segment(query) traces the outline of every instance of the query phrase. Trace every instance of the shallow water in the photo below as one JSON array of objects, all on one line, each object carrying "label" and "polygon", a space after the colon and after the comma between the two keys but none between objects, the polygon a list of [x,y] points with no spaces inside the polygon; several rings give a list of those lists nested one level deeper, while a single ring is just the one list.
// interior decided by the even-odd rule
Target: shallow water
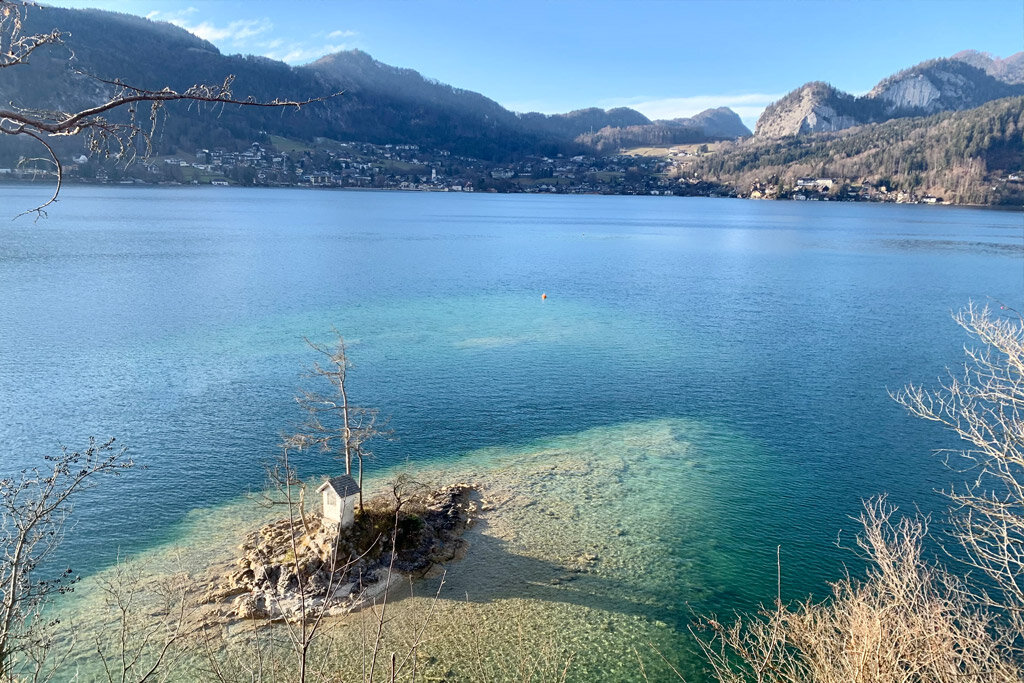
[{"label": "shallow water", "polygon": [[[490,618],[496,632],[512,613],[520,625],[505,635],[550,633],[552,620],[578,625],[563,640],[578,644],[574,666],[591,673],[622,659],[623,644],[644,636],[683,661],[689,608],[728,611],[775,597],[776,548],[781,546],[784,598],[823,592],[851,558],[833,544],[866,497],[887,490],[896,504],[940,510],[938,489],[956,478],[929,454],[949,439],[904,415],[885,393],[909,381],[928,382],[960,359],[963,340],[948,314],[972,298],[1019,305],[1024,286],[1024,234],[1019,213],[928,207],[624,197],[536,197],[201,189],[77,188],[42,223],[18,222],[0,232],[0,404],[3,471],[14,471],[63,443],[75,447],[91,435],[115,435],[146,468],[83,495],[61,559],[88,574],[111,564],[119,551],[133,553],[177,543],[229,556],[237,532],[260,515],[237,497],[263,485],[262,464],[273,457],[281,436],[301,419],[292,400],[313,357],[301,337],[329,340],[332,325],[345,334],[353,362],[352,396],[390,415],[395,438],[376,445],[377,473],[405,462],[482,479],[500,503],[479,531],[476,551],[449,572],[450,610]],[[335,471],[332,463],[312,455],[299,463],[304,477]],[[25,186],[2,188],[6,206],[31,205]]]},{"label": "shallow water", "polygon": [[[642,657],[648,676],[670,674],[658,652],[682,672],[699,675],[702,669],[687,630],[694,614],[721,608],[726,595],[734,605],[755,603],[775,577],[748,572],[749,553],[734,553],[717,532],[722,506],[729,502],[722,489],[745,489],[760,473],[736,467],[735,461],[752,455],[752,444],[719,428],[683,420],[665,420],[591,429],[515,449],[484,449],[443,464],[411,472],[424,482],[469,482],[478,486],[484,511],[466,536],[470,546],[465,558],[446,567],[444,575],[416,583],[414,598],[402,587],[393,592],[389,616],[411,629],[430,615],[427,642],[420,648],[425,674],[471,679],[484,673],[499,680],[512,680],[515,666],[541,667],[553,679],[569,662],[569,680],[642,680],[636,657]],[[157,577],[183,571],[198,576],[207,565],[231,561],[241,532],[270,515],[250,499],[192,516],[176,544],[144,553],[140,558]],[[103,607],[93,583],[110,577],[108,570],[91,579],[60,610],[60,619],[81,632],[111,631],[110,613]],[[357,674],[362,640],[341,637],[332,670]],[[330,621],[328,635],[349,633],[373,614],[359,614]],[[96,665],[94,652],[89,648],[74,661],[79,675],[88,678]],[[385,649],[402,651],[402,638],[393,634]],[[369,480],[367,490],[381,490],[385,476]],[[190,664],[182,662],[182,677],[189,678]]]}]

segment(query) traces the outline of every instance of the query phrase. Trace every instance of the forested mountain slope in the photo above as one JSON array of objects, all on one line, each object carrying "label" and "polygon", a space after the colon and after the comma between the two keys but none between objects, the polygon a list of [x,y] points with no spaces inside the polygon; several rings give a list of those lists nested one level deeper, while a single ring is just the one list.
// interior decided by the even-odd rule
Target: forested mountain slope
[{"label": "forested mountain slope", "polygon": [[969,111],[944,112],[927,117],[901,118],[878,124],[869,124],[841,131],[775,140],[754,139],[725,147],[719,153],[701,158],[692,169],[697,175],[722,181],[741,189],[757,181],[770,181],[792,189],[798,178],[807,176],[833,178],[852,183],[867,183],[919,194],[932,194],[951,202],[977,204],[1020,203],[1022,184],[1006,181],[1007,176],[1019,174],[1024,163],[1024,97],[1013,97],[990,102]]}]

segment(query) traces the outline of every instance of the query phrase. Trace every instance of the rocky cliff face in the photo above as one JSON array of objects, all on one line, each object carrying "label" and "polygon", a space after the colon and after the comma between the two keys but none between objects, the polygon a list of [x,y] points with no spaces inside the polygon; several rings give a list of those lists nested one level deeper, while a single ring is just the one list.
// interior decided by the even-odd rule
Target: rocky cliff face
[{"label": "rocky cliff face", "polygon": [[981,69],[959,59],[939,59],[925,62],[900,72],[883,80],[864,96],[855,97],[820,82],[808,83],[769,106],[758,120],[755,135],[764,138],[775,138],[819,132],[836,131],[867,123],[880,122],[900,117],[929,115],[944,111],[959,111],[974,108],[992,100],[1024,94],[1024,86],[998,80]]},{"label": "rocky cliff face", "polygon": [[835,131],[858,125],[859,121],[851,114],[855,99],[823,82],[813,82],[804,85],[768,107],[757,122],[755,132],[756,137],[776,138],[818,132]]},{"label": "rocky cliff face", "polygon": [[891,111],[908,108],[934,111],[938,106],[943,93],[925,75],[920,74],[899,80],[883,88],[877,85],[868,95],[886,102]]},{"label": "rocky cliff face", "polygon": [[927,115],[950,110],[958,111],[976,107],[988,101],[1022,93],[1021,87],[1008,84],[994,78],[977,67],[959,60],[941,59],[923,63],[901,72],[880,82],[864,98],[879,101],[883,115],[889,118],[911,115]]}]

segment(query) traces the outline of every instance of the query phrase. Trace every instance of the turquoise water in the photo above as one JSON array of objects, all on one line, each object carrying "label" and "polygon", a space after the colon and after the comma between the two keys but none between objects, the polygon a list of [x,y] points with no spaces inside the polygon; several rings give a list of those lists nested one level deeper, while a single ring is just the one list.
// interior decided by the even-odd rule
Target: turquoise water
[{"label": "turquoise water", "polygon": [[[10,223],[0,231],[0,401],[1,471],[13,471],[64,444],[74,447],[90,436],[116,436],[145,467],[83,496],[61,557],[85,573],[107,566],[120,550],[133,553],[190,534],[189,512],[225,504],[264,484],[262,464],[273,457],[281,435],[302,419],[292,400],[313,357],[301,338],[329,340],[332,325],[346,336],[353,362],[351,396],[390,415],[395,439],[376,445],[374,469],[408,462],[454,468],[467,461],[568,448],[575,460],[621,453],[645,466],[602,468],[592,499],[622,478],[615,510],[661,529],[615,567],[657,589],[640,603],[662,605],[656,620],[679,627],[686,612],[669,595],[704,608],[731,609],[774,597],[776,546],[797,571],[783,585],[789,598],[820,592],[850,558],[833,544],[865,497],[887,490],[896,504],[941,509],[936,491],[957,478],[930,454],[949,438],[903,414],[886,393],[910,381],[930,382],[961,357],[962,337],[948,315],[971,299],[1021,305],[1024,288],[1024,227],[1019,213],[937,207],[626,197],[542,197],[279,190],[94,188],[70,187],[47,221]],[[0,187],[8,211],[33,204],[30,187]],[[610,518],[588,516],[583,504],[565,519],[595,535]],[[311,457],[301,463],[303,475],[322,474],[330,464]]]}]

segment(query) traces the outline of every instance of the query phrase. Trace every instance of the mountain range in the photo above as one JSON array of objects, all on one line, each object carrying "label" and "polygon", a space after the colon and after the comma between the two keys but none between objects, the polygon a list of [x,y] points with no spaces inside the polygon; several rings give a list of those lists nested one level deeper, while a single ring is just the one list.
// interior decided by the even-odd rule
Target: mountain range
[{"label": "mountain range", "polygon": [[807,83],[767,107],[757,122],[755,135],[759,138],[776,138],[822,132],[833,132],[869,123],[876,123],[898,118],[930,115],[944,111],[960,111],[974,108],[992,100],[1024,94],[1024,51],[1001,61],[975,51],[965,51],[946,59],[934,59],[901,71],[881,81],[865,95],[858,97],[820,81]]},{"label": "mountain range", "polygon": [[[993,101],[1024,95],[1024,51],[1003,59],[975,51],[959,52],[951,57],[927,61],[892,75],[859,97],[819,81],[806,83],[765,108],[753,134],[729,108],[710,109],[689,118],[652,121],[637,110],[588,108],[557,115],[512,112],[482,94],[436,82],[413,70],[387,65],[358,50],[338,52],[299,68],[263,57],[222,54],[213,44],[170,24],[107,11],[36,7],[26,16],[23,34],[62,31],[63,43],[36,52],[28,64],[4,71],[0,84],[0,98],[23,108],[65,111],[82,109],[107,99],[111,87],[94,78],[117,79],[145,88],[182,90],[197,82],[218,83],[232,73],[235,96],[267,100],[282,98],[299,100],[342,92],[336,97],[295,110],[273,111],[221,106],[195,115],[184,115],[185,105],[168,105],[169,115],[160,118],[153,151],[167,155],[204,148],[241,151],[255,141],[277,135],[315,146],[320,139],[387,144],[411,144],[487,162],[504,163],[540,156],[618,153],[623,148],[726,141],[722,154],[697,166],[718,182],[731,178],[740,185],[759,175],[770,157],[772,172],[782,178],[787,162],[807,173],[825,173],[829,166],[825,151],[809,157],[787,141],[808,139],[815,150],[859,150],[864,157],[886,134],[929,147],[918,170],[905,171],[910,165],[898,162],[895,170],[876,169],[914,187],[924,171],[942,166],[970,169],[971,189],[984,183],[992,163],[1005,171],[1020,171],[1018,101],[968,118],[942,118],[943,136],[928,136],[924,130],[931,122],[867,131],[860,137],[814,143],[815,136],[948,112],[967,112]],[[37,151],[30,140],[8,139],[0,151],[2,163]],[[993,145],[964,145],[955,132],[958,127],[983,130]],[[80,154],[82,141],[71,138],[55,142],[60,153]],[[975,190],[962,189],[957,196],[974,202]],[[947,181],[933,173],[931,181],[938,190]],[[891,155],[880,154],[871,157],[887,164]],[[868,169],[857,167],[858,177],[871,177]],[[954,143],[958,151],[942,147]]]},{"label": "mountain range", "polygon": [[154,89],[168,86],[179,90],[197,82],[218,83],[233,73],[235,95],[267,99],[278,97],[300,99],[342,91],[342,95],[295,112],[268,112],[227,107],[213,116],[167,116],[154,143],[163,154],[198,147],[242,148],[264,132],[309,141],[319,138],[377,143],[411,143],[485,160],[500,161],[530,155],[582,154],[591,150],[585,137],[602,131],[663,129],[685,141],[707,141],[751,134],[734,113],[728,110],[710,110],[690,119],[654,123],[638,111],[626,108],[606,110],[592,108],[555,115],[512,112],[481,94],[433,81],[413,70],[385,65],[360,50],[337,52],[299,68],[261,57],[222,54],[214,45],[174,25],[113,12],[42,7],[28,13],[23,33],[47,33],[56,27],[63,35],[63,44],[38,51],[27,65],[6,72],[0,82],[0,97],[24,107],[57,110],[81,109],[105,98],[108,88],[83,73]]},{"label": "mountain range", "polygon": [[[494,162],[534,154],[602,153],[642,145],[667,145],[747,137],[750,132],[735,113],[725,108],[712,109],[687,119],[653,121],[631,108],[587,109],[556,115],[511,112],[486,96],[427,79],[414,70],[386,65],[357,50],[334,53],[300,68],[265,58],[222,54],[214,45],[170,24],[112,12],[44,7],[29,13],[23,30],[27,33],[44,33],[56,28],[64,34],[64,46],[37,53],[28,66],[6,72],[0,84],[0,97],[30,108],[71,109],[92,105],[106,94],[104,87],[89,77],[69,73],[69,65],[79,71],[156,89],[167,85],[178,90],[197,82],[220,82],[226,74],[235,74],[235,93],[265,99],[284,96],[298,99],[340,91],[345,94],[297,113],[276,116],[247,109],[226,109],[214,117],[168,117],[157,144],[161,151],[247,144],[262,131],[309,141],[317,137],[377,143],[413,143]],[[757,122],[756,137],[771,138],[842,129],[894,118],[973,108],[993,99],[1024,93],[1024,52],[1001,60],[972,50],[926,62],[888,77],[860,98],[821,82],[807,83],[768,107]]]}]

